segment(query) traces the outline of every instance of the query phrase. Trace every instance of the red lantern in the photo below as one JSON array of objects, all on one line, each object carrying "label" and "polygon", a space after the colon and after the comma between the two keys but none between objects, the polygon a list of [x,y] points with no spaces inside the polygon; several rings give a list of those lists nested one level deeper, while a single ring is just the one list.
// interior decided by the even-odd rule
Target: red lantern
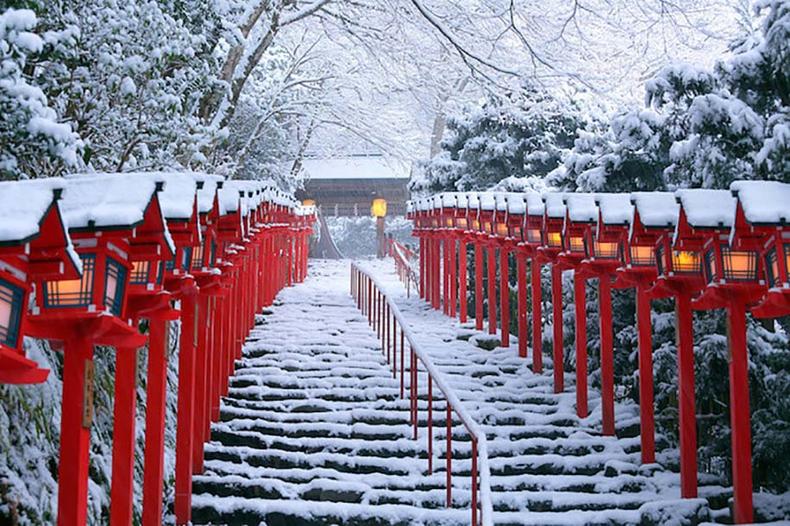
[{"label": "red lantern", "polygon": [[35,181],[0,182],[0,209],[4,218],[0,230],[0,383],[19,384],[36,384],[46,381],[49,370],[39,368],[37,364],[25,357],[23,346],[28,314],[27,301],[33,283],[45,279],[79,279],[81,266],[78,256],[73,252],[68,233],[64,225],[58,201],[65,183],[61,178]]}]

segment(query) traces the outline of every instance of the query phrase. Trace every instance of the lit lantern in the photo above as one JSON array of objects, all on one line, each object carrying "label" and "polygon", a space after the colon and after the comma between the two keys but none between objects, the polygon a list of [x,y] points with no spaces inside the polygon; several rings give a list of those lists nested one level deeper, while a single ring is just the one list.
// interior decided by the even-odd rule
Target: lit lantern
[{"label": "lit lantern", "polygon": [[8,227],[0,229],[0,383],[13,384],[35,384],[45,381],[49,372],[24,356],[23,337],[26,333],[28,313],[27,302],[33,283],[43,279],[79,278],[80,266],[78,257],[70,248],[69,236],[64,226],[58,201],[65,183],[61,178],[30,181],[0,182],[0,222]]},{"label": "lit lantern", "polygon": [[529,192],[524,194],[526,202],[527,208],[523,240],[530,248],[533,254],[537,248],[543,244],[543,226],[545,211],[545,206],[541,195],[535,192]]},{"label": "lit lantern", "polygon": [[592,245],[593,231],[595,225],[598,220],[598,208],[593,194],[583,193],[570,193],[564,195],[566,214],[563,229],[563,249],[559,256],[566,268],[575,269],[585,256],[590,257],[593,251],[586,249]]},{"label": "lit lantern", "polygon": [[387,201],[382,198],[377,198],[372,201],[371,208],[371,215],[376,218],[385,217],[387,213]]},{"label": "lit lantern", "polygon": [[508,209],[507,224],[508,236],[511,242],[514,246],[522,241],[526,216],[526,200],[522,194],[513,193],[507,196],[507,203]]},{"label": "lit lantern", "polygon": [[306,199],[302,201],[302,206],[307,207],[315,207],[316,205],[316,201],[312,199]]},{"label": "lit lantern", "polygon": [[539,249],[540,252],[547,261],[551,261],[563,250],[563,229],[565,221],[566,211],[564,200],[564,194],[560,193],[548,193],[543,195],[544,206],[543,233],[543,245]]},{"label": "lit lantern", "polygon": [[[735,256],[736,261],[729,261],[730,268],[739,267],[742,275],[749,273],[753,267],[752,253],[758,253],[758,278],[764,273],[759,269],[764,269],[765,290],[764,295],[752,310],[754,316],[772,318],[790,315],[790,211],[787,206],[790,201],[790,185],[776,182],[758,181],[739,181],[731,184],[731,191],[737,199],[736,219],[732,234],[732,250],[738,252],[745,251],[749,256]],[[723,258],[726,273],[727,261]]]},{"label": "lit lantern", "polygon": [[114,174],[102,176],[76,176],[68,179],[61,205],[64,217],[83,267],[82,278],[62,280],[46,278],[36,281],[36,306],[29,321],[30,335],[64,342],[64,370],[59,477],[58,521],[62,523],[84,524],[86,519],[89,441],[92,412],[92,380],[94,345],[112,346],[116,348],[119,361],[126,350],[139,348],[146,340],[129,320],[127,302],[132,248],[162,222],[157,195],[158,185],[153,178]]},{"label": "lit lantern", "polygon": [[489,192],[480,192],[478,196],[479,212],[478,216],[479,222],[479,230],[480,234],[484,240],[490,240],[496,233],[496,217],[495,219],[497,205],[495,195]]},{"label": "lit lantern", "polygon": [[[728,324],[730,399],[730,417],[732,440],[732,454],[734,517],[736,523],[753,523],[751,439],[748,376],[748,354],[746,338],[746,307],[755,304],[765,293],[767,289],[759,268],[760,259],[758,251],[766,240],[749,229],[743,229],[736,243],[729,244],[734,232],[738,201],[729,191],[709,190],[682,190],[675,193],[682,208],[675,238],[680,250],[695,249],[693,255],[687,255],[687,266],[703,266],[707,284],[699,298],[694,300],[694,306],[699,309],[726,309]],[[776,217],[771,212],[787,215],[787,190],[778,201],[771,203],[769,186],[751,196],[742,196],[740,202],[752,211],[773,208],[765,217]]]}]

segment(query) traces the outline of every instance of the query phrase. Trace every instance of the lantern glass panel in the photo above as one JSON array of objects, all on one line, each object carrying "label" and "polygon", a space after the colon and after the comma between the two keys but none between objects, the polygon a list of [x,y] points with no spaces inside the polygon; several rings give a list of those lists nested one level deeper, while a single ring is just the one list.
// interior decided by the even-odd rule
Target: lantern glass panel
[{"label": "lantern glass panel", "polygon": [[190,265],[192,260],[193,247],[185,247],[182,252],[182,257],[180,266],[182,270],[187,271],[190,269]]},{"label": "lantern glass panel", "polygon": [[0,343],[9,347],[16,348],[18,343],[20,325],[24,294],[22,289],[4,280],[0,279]]},{"label": "lantern glass panel", "polygon": [[658,246],[656,250],[656,259],[657,271],[658,275],[665,275],[666,264],[665,255],[665,249],[663,244]]},{"label": "lantern glass panel", "polygon": [[481,230],[480,229],[480,223],[478,219],[473,219],[472,222],[472,230],[477,231]]},{"label": "lantern glass panel", "polygon": [[541,229],[531,228],[527,230],[527,241],[531,243],[541,243],[542,239],[541,233]]},{"label": "lantern glass panel", "polygon": [[735,251],[728,248],[722,248],[722,257],[724,268],[724,277],[726,280],[739,281],[758,281],[758,260],[757,253],[752,251]]},{"label": "lantern glass panel", "polygon": [[484,220],[483,225],[483,232],[489,233],[493,233],[492,221]]},{"label": "lantern glass panel", "polygon": [[672,250],[672,263],[673,271],[677,274],[700,274],[702,270],[702,264],[699,252],[691,251],[684,251]]},{"label": "lantern glass panel", "polygon": [[86,307],[91,304],[94,280],[95,264],[95,254],[82,254],[80,257],[83,269],[82,278],[71,280],[52,281],[46,282],[44,289],[44,306],[48,308],[51,307]]},{"label": "lantern glass panel", "polygon": [[580,236],[569,236],[569,242],[568,246],[570,251],[576,253],[583,253],[585,248],[584,243],[584,238]]},{"label": "lantern glass panel", "polygon": [[464,217],[460,217],[456,218],[456,227],[462,229],[466,229],[467,227],[467,219]]},{"label": "lantern glass panel", "polygon": [[[784,247],[785,257],[785,269],[788,274],[790,274],[790,244],[786,244]],[[785,281],[790,281],[786,275],[785,277]]]},{"label": "lantern glass panel", "polygon": [[212,237],[210,247],[209,266],[214,267],[216,263],[216,256],[217,246],[216,242]]},{"label": "lantern glass panel", "polygon": [[768,285],[771,288],[776,287],[779,283],[779,273],[777,251],[775,247],[765,255],[766,269],[766,274]]},{"label": "lantern glass panel", "polygon": [[449,227],[453,227],[454,226],[452,217],[447,217],[445,220],[445,226]]},{"label": "lantern glass panel", "polygon": [[608,259],[617,259],[619,254],[619,243],[615,242],[604,242],[594,241],[594,248],[595,256],[599,258]]},{"label": "lantern glass panel", "polygon": [[519,239],[522,237],[522,230],[520,225],[513,225],[509,227],[510,232],[510,236]]},{"label": "lantern glass panel", "polygon": [[134,261],[132,264],[132,269],[130,273],[130,284],[135,285],[146,285],[149,283],[151,270],[153,266],[151,261]]},{"label": "lantern glass panel", "polygon": [[118,262],[108,257],[106,265],[106,275],[104,297],[104,304],[114,316],[120,316],[123,304],[125,280],[126,280],[126,269]]},{"label": "lantern glass panel", "polygon": [[651,267],[656,264],[655,252],[652,246],[648,246],[630,245],[630,258],[632,266],[638,266]]},{"label": "lantern glass panel", "polygon": [[192,250],[191,265],[192,270],[200,270],[203,266],[203,254],[204,250],[202,245],[196,247]]},{"label": "lantern glass panel", "polygon": [[497,235],[501,237],[507,237],[509,233],[509,231],[507,223],[506,223],[501,222],[497,223]]},{"label": "lantern glass panel", "polygon": [[562,238],[561,233],[557,232],[549,232],[547,235],[548,247],[562,247]]}]

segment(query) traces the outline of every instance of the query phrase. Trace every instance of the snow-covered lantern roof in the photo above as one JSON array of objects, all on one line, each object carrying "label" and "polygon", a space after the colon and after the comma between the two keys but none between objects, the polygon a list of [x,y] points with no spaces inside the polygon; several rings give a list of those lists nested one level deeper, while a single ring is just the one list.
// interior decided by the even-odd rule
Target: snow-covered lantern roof
[{"label": "snow-covered lantern roof", "polygon": [[563,230],[563,246],[562,255],[573,267],[585,256],[589,257],[593,254],[590,246],[593,227],[597,221],[599,213],[594,194],[588,193],[569,193],[564,195],[566,214]]},{"label": "snow-covered lantern roof", "polygon": [[[127,301],[133,258],[169,256],[170,244],[158,194],[165,185],[154,177],[137,174],[80,174],[67,177],[61,204],[64,219],[82,263],[82,275],[79,279],[65,280],[41,280],[36,287],[36,305],[31,322],[31,335],[44,338],[67,339],[77,330],[86,330],[94,336],[94,343],[112,345],[120,340],[133,347],[144,340],[128,322]],[[82,326],[82,322],[90,323],[90,329]]]},{"label": "snow-covered lantern roof", "polygon": [[524,195],[527,209],[524,235],[525,247],[532,250],[542,245],[543,241],[543,230],[545,210],[545,205],[541,194],[534,192],[525,192]]},{"label": "snow-covered lantern roof", "polygon": [[33,282],[43,279],[79,279],[81,268],[80,260],[73,248],[63,221],[58,201],[65,183],[62,179],[44,179],[46,180],[0,182],[0,384],[37,384],[46,380],[49,371],[41,368],[33,361],[25,357],[22,343],[24,329],[28,315],[27,300]]},{"label": "snow-covered lantern roof", "polygon": [[591,241],[586,248],[587,256],[591,265],[605,268],[598,268],[599,271],[614,271],[621,263],[625,263],[625,249],[627,245],[629,228],[633,213],[633,207],[629,194],[619,193],[602,193],[595,196],[599,214],[596,227],[592,232]]},{"label": "snow-covered lantern roof", "polygon": [[[217,236],[219,242],[228,244],[240,242],[243,235],[242,225],[243,217],[243,205],[242,201],[245,197],[246,189],[239,181],[230,180],[225,182],[222,188],[218,190],[218,194],[219,212],[220,216],[218,221]],[[273,200],[277,205],[281,204],[281,198],[278,193],[273,196]]]},{"label": "snow-covered lantern roof", "polygon": [[731,236],[732,249],[743,251],[756,251],[760,258],[759,262],[768,290],[764,299],[752,311],[755,316],[772,318],[790,315],[790,184],[771,181],[735,181],[730,188],[737,201],[736,214]]},{"label": "snow-covered lantern roof", "polygon": [[566,208],[564,200],[565,193],[555,192],[549,192],[542,195],[544,206],[544,224],[543,222],[544,234],[542,252],[551,258],[563,249],[563,233],[566,213]]}]

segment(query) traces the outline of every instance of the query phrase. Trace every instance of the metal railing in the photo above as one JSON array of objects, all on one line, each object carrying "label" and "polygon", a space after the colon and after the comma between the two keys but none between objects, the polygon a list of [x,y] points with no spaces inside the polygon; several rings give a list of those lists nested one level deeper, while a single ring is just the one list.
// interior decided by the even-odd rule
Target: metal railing
[{"label": "metal railing", "polygon": [[[471,526],[491,526],[493,522],[493,507],[491,502],[490,473],[486,435],[467,411],[445,378],[444,374],[436,368],[427,354],[417,343],[415,336],[394,301],[383,293],[381,284],[369,271],[362,269],[357,263],[351,263],[351,294],[363,314],[367,316],[369,324],[375,329],[388,363],[392,365],[393,378],[400,376],[400,398],[405,399],[405,377],[407,370],[405,362],[406,343],[409,349],[409,376],[410,424],[413,428],[413,439],[417,441],[419,421],[418,392],[418,373],[421,362],[427,376],[427,439],[428,473],[433,473],[433,388],[435,384],[444,396],[446,403],[446,507],[452,507],[452,465],[453,457],[452,440],[453,412],[457,416],[469,434],[471,443]],[[398,353],[401,362],[398,368]]]},{"label": "metal railing", "polygon": [[397,275],[406,288],[407,296],[409,298],[412,286],[419,289],[419,276],[415,268],[411,265],[411,260],[417,256],[412,250],[391,238],[389,241],[389,249],[390,255],[395,261]]}]

